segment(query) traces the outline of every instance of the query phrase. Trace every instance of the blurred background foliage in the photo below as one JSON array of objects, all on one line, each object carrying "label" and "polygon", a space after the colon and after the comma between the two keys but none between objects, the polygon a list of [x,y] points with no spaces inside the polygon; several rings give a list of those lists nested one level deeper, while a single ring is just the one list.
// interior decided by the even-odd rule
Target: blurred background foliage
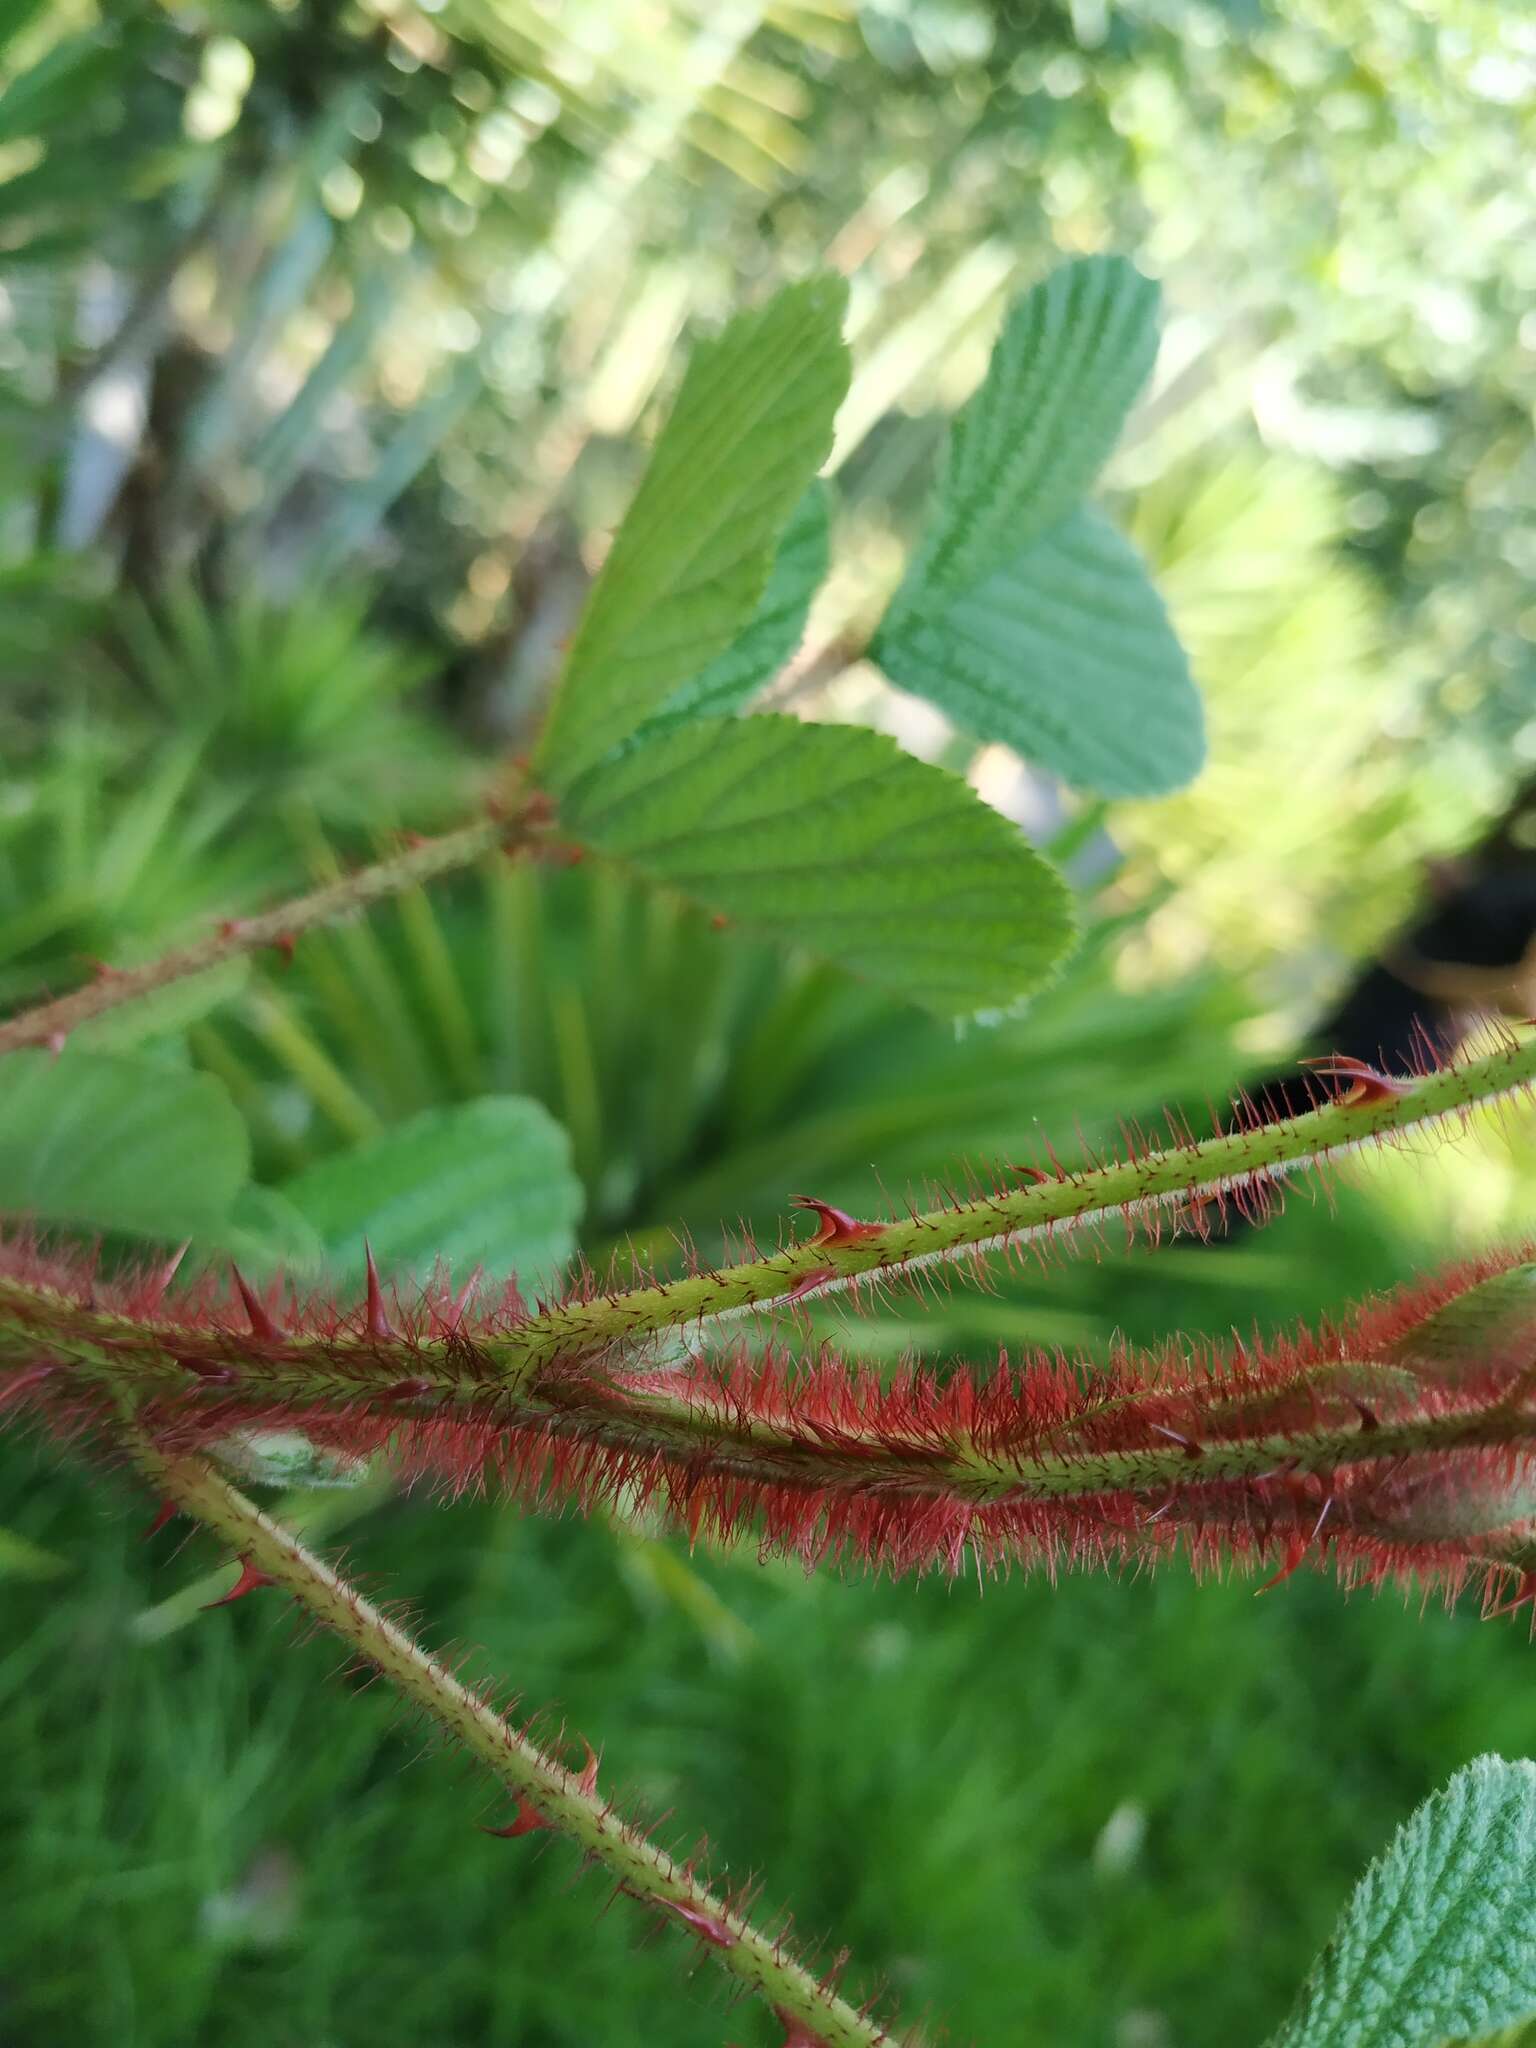
[{"label": "blurred background foliage", "polygon": [[[775,702],[878,724],[958,768],[1068,866],[1089,937],[1023,1020],[961,1034],[598,871],[487,867],[95,1038],[97,1096],[49,1108],[120,1168],[110,1198],[35,1156],[2,1198],[122,1248],[195,1229],[199,1255],[354,1277],[357,1233],[401,1157],[436,1161],[430,1189],[388,1211],[400,1269],[446,1249],[549,1282],[577,1242],[596,1260],[715,1250],[740,1223],[772,1236],[797,1186],[865,1210],[894,1192],[1227,1092],[1277,1054],[1535,763],[1536,28],[1502,0],[872,0],[0,2],[0,999],[7,1007],[237,914],[473,804],[496,753],[523,745],[690,334],[780,279],[829,260],[851,276],[856,374],[833,457],[833,570]],[[1482,1748],[1528,1749],[1528,1649],[1466,1617],[1425,1621],[1297,1581],[1255,1606],[1245,1586],[847,1587],[685,1553],[630,1526],[541,1526],[478,1504],[443,1517],[374,1489],[300,1500],[524,1686],[606,1741],[606,1768],[853,1949],[921,2027],[1142,2048],[1256,2039],[1276,2017],[1361,1863],[1430,1785]],[[277,1658],[261,1615],[191,1619],[199,1565],[123,1542],[130,1490],[7,1442],[0,1574],[15,1617],[0,1661],[1,1825],[15,1884],[0,1941],[0,2038],[145,2045],[767,2040],[543,1856],[474,1836],[478,1796],[414,1754],[377,1699],[344,1700],[315,1652]],[[859,658],[917,526],[947,416],[977,380],[1006,301],[1061,254],[1121,247],[1164,281],[1163,357],[1109,479],[1192,653],[1212,729],[1208,770],[1173,801],[1084,807],[1002,747],[974,749]],[[859,1321],[861,1345],[985,1359],[1024,1338],[1102,1353],[1113,1335],[1280,1325],[1527,1221],[1520,1130],[1424,1166],[1402,1158],[1219,1255],[1122,1253]]]}]

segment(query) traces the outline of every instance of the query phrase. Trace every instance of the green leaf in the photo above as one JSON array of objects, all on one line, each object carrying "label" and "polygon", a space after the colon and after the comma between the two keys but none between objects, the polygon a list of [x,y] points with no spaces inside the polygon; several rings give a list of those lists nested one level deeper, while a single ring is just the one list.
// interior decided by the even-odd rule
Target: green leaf
[{"label": "green leaf", "polygon": [[688,724],[603,763],[572,790],[562,812],[565,825],[593,848],[782,944],[806,947],[861,976],[940,1014],[967,1014],[1004,1008],[1041,984],[1071,945],[1073,926],[1068,891],[1054,870],[959,778],[907,755],[888,737],[862,728],[807,724],[780,714]]},{"label": "green leaf", "polygon": [[572,1252],[583,1192],[571,1169],[567,1135],[537,1103],[521,1097],[487,1096],[448,1108],[425,1111],[369,1141],[312,1166],[285,1184],[281,1192],[318,1232],[334,1271],[361,1279],[366,1237],[382,1272],[425,1279],[440,1257],[462,1275],[482,1263],[494,1277],[516,1274],[526,1287],[547,1282]]},{"label": "green leaf", "polygon": [[982,385],[956,416],[924,545],[909,578],[925,591],[969,589],[1067,516],[1084,497],[1119,437],[1127,413],[1154,365],[1158,335],[1158,288],[1121,257],[1094,257],[1068,263],[1022,297],[1009,314]]},{"label": "green leaf", "polygon": [[762,600],[746,629],[723,654],[671,695],[658,713],[640,729],[647,738],[693,718],[729,716],[742,708],[756,692],[773,679],[799,647],[813,596],[827,574],[829,555],[829,520],[826,488],[818,481],[802,496],[783,535]]},{"label": "green leaf", "polygon": [[220,1081],[146,1059],[84,1051],[70,1046],[56,1059],[43,1050],[16,1052],[0,1063],[0,1211],[38,1221],[161,1240],[199,1236],[225,1217],[250,1172],[246,1129]]},{"label": "green leaf", "polygon": [[278,1271],[293,1275],[315,1274],[325,1263],[325,1247],[313,1224],[287,1197],[274,1188],[252,1184],[241,1190],[223,1221],[197,1249],[215,1248],[234,1257],[251,1276],[265,1276]]},{"label": "green leaf", "polygon": [[968,590],[916,590],[894,611],[877,636],[871,652],[893,681],[934,702],[962,728],[983,739],[1004,742],[1074,785],[1110,796],[1145,796],[1180,787],[1198,772],[1204,752],[1201,704],[1182,648],[1134,547],[1095,512],[1082,507]]},{"label": "green leaf", "polygon": [[752,618],[767,585],[777,537],[830,449],[833,421],[848,382],[848,357],[840,332],[847,290],[840,279],[819,277],[779,293],[762,308],[736,317],[716,340],[697,347],[642,482],[587,602],[538,753],[539,768],[552,789],[561,791],[636,729],[679,688],[727,650]]},{"label": "green leaf", "polygon": [[1412,1816],[1362,1882],[1271,2048],[1432,2048],[1451,2039],[1484,2036],[1536,2015],[1536,1764],[1484,1756],[1462,1770]]},{"label": "green leaf", "polygon": [[1180,786],[1197,772],[1203,756],[1202,717],[1186,658],[1135,549],[1082,503],[1156,357],[1158,289],[1122,258],[1093,258],[1065,265],[1024,297],[1009,315],[982,386],[955,419],[926,537],[875,638],[871,652],[895,682],[927,698],[976,737],[1005,743],[1074,784],[1110,796],[1151,795]]}]

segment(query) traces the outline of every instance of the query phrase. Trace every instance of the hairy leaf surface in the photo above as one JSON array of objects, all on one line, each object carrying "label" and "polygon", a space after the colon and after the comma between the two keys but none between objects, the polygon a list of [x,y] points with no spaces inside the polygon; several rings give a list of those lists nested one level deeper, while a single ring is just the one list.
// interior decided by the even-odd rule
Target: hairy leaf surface
[{"label": "hairy leaf surface", "polygon": [[675,692],[642,730],[647,737],[692,718],[728,716],[744,707],[755,693],[773,679],[799,647],[814,594],[828,572],[829,524],[826,489],[818,480],[800,500],[783,535],[763,597],[744,633],[720,656]]},{"label": "hairy leaf surface", "polygon": [[894,681],[933,701],[973,735],[1006,743],[1075,785],[1109,796],[1146,796],[1181,786],[1195,775],[1203,757],[1203,719],[1186,657],[1136,551],[1101,515],[1082,507],[968,591],[922,593],[875,642],[874,655]]},{"label": "hairy leaf surface", "polygon": [[1415,1813],[1362,1881],[1300,1996],[1296,2009],[1270,2048],[1427,2048],[1454,2039],[1487,2035],[1536,2014],[1536,1764],[1485,1756],[1468,1765]]},{"label": "hairy leaf surface", "polygon": [[910,573],[914,590],[969,589],[1067,516],[1080,503],[1118,439],[1127,414],[1156,360],[1159,289],[1122,257],[1094,257],[1063,265],[1021,298],[1008,316],[982,385],[955,418],[925,543]]},{"label": "hairy leaf surface", "polygon": [[644,722],[670,695],[724,653],[748,624],[765,592],[779,534],[829,451],[834,418],[850,374],[840,327],[847,295],[841,280],[822,276],[780,292],[762,308],[736,317],[718,338],[695,349],[677,400],[582,616],[539,751],[539,768],[550,786],[561,791]]},{"label": "hairy leaf surface", "polygon": [[1158,289],[1121,258],[1095,258],[1066,265],[1022,298],[1005,323],[984,382],[955,420],[927,535],[875,638],[871,652],[895,682],[931,700],[966,731],[1012,747],[1075,784],[1111,796],[1149,795],[1180,786],[1196,773],[1203,755],[1202,714],[1183,651],[1135,549],[1083,501],[1156,357]]},{"label": "hairy leaf surface", "polygon": [[959,1015],[1006,1006],[1045,981],[1072,941],[1073,925],[1066,886],[1009,822],[985,806],[961,779],[905,754],[889,737],[861,728],[806,724],[785,715],[764,715],[737,721],[703,721],[661,735],[598,767],[570,793],[564,821],[586,843],[755,932],[811,950],[936,1012]]}]

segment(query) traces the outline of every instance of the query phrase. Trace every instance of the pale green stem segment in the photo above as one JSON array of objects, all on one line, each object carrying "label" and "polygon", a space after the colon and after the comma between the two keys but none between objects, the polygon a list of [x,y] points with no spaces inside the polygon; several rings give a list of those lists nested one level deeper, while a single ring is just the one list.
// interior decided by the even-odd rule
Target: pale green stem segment
[{"label": "pale green stem segment", "polygon": [[167,1458],[135,1430],[130,1445],[136,1462],[163,1496],[223,1538],[235,1552],[293,1596],[311,1615],[369,1661],[406,1698],[486,1766],[515,1798],[526,1800],[553,1830],[568,1837],[612,1875],[629,1895],[700,1937],[724,1968],[828,2048],[893,2048],[893,2036],[849,2004],[637,1829],[622,1821],[580,1775],[557,1762],[462,1684],[415,1639],[198,1457]]},{"label": "pale green stem segment", "polygon": [[0,1023],[0,1055],[31,1045],[58,1043],[88,1020],[184,978],[207,971],[238,956],[285,944],[311,929],[450,872],[468,867],[498,846],[515,847],[526,835],[529,827],[515,817],[487,817],[341,877],[272,911],[230,922],[209,937],[136,968],[107,970],[90,983]]},{"label": "pale green stem segment", "polygon": [[843,1243],[805,1244],[762,1259],[548,1309],[510,1335],[498,1355],[507,1386],[530,1385],[544,1366],[561,1357],[621,1350],[658,1331],[700,1324],[778,1302],[848,1287],[865,1275],[872,1279],[1012,1244],[1061,1238],[1096,1225],[1147,1219],[1190,1200],[1236,1191],[1498,1102],[1536,1084],[1535,1035],[1431,1075],[1403,1094],[1375,1104],[1329,1106],[1292,1119],[1168,1149],[883,1224],[877,1234]]},{"label": "pale green stem segment", "polygon": [[[670,1328],[694,1326],[801,1295],[1007,1245],[1065,1237],[1073,1231],[1145,1215],[1313,1164],[1475,1111],[1529,1088],[1536,1077],[1535,1037],[1431,1076],[1402,1096],[1374,1105],[1325,1108],[1294,1119],[1188,1145],[882,1225],[875,1235],[841,1243],[805,1245],[736,1266],[554,1308],[495,1334],[473,1334],[474,1377],[463,1370],[463,1343],[424,1335],[394,1354],[361,1325],[323,1338],[293,1334],[278,1350],[264,1341],[250,1387],[274,1399],[356,1398],[371,1377],[418,1380],[471,1402],[493,1392],[503,1400],[527,1401],[530,1416],[562,1398],[549,1369],[559,1364],[620,1362],[650,1335]],[[198,1342],[172,1320],[134,1321],[16,1281],[0,1280],[0,1358],[26,1364],[53,1350],[105,1379],[147,1378],[186,1388],[188,1377],[177,1350],[210,1355],[205,1331]],[[213,1353],[237,1366],[250,1346],[234,1322]]]}]

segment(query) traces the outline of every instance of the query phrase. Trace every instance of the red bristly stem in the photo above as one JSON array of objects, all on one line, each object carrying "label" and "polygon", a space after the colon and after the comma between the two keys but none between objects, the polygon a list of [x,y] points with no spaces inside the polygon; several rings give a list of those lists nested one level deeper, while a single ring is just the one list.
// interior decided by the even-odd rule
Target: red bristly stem
[{"label": "red bristly stem", "polygon": [[431,1292],[382,1314],[329,1312],[325,1327],[285,1332],[248,1288],[238,1296],[245,1329],[229,1328],[234,1306],[136,1315],[131,1294],[102,1303],[87,1276],[13,1277],[0,1283],[0,1405],[110,1438],[117,1401],[134,1399],[140,1425],[166,1455],[241,1446],[254,1432],[294,1430],[343,1459],[381,1455],[398,1471],[458,1488],[490,1482],[534,1501],[653,1505],[694,1536],[757,1533],[765,1547],[814,1561],[842,1555],[895,1570],[1151,1556],[1183,1540],[1200,1556],[1287,1554],[1311,1530],[1348,1570],[1456,1580],[1476,1565],[1524,1566],[1536,1524],[1536,1264],[1516,1253],[1364,1309],[1344,1328],[1266,1348],[1237,1345],[1225,1356],[1121,1357],[1095,1373],[1043,1356],[985,1375],[879,1374],[826,1355],[799,1364],[747,1351],[668,1372],[625,1373],[573,1357],[519,1389],[496,1377],[496,1314],[454,1304],[451,1336],[429,1337],[445,1299]]},{"label": "red bristly stem", "polygon": [[595,1771],[567,1769],[464,1684],[406,1630],[377,1609],[333,1568],[239,1492],[202,1457],[166,1456],[143,1432],[129,1425],[129,1449],[159,1495],[221,1537],[251,1572],[293,1596],[307,1612],[380,1672],[399,1693],[486,1767],[537,1822],[577,1843],[587,1859],[602,1866],[629,1897],[697,1939],[721,1967],[802,2028],[818,2048],[894,2048],[894,2038],[748,1920],[737,1905],[709,1889],[699,1876],[615,1812],[596,1789]]}]

